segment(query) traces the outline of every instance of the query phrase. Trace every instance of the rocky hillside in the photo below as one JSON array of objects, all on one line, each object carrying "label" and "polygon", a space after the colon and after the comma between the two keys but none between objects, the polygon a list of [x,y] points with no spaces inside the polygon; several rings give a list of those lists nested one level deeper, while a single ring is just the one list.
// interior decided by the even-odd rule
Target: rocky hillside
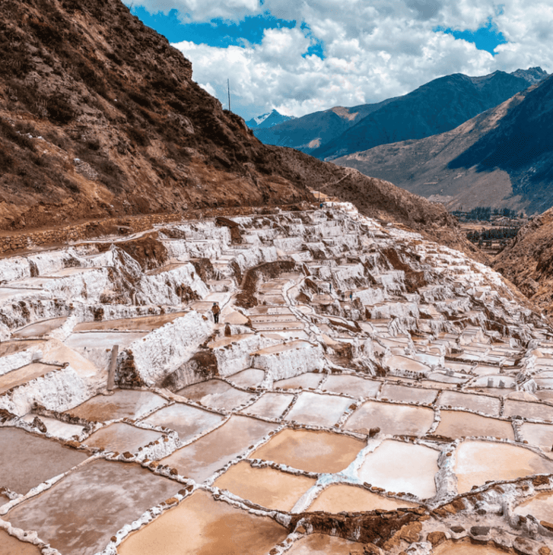
[{"label": "rocky hillside", "polygon": [[[191,64],[166,39],[142,24],[119,0],[32,0],[5,5],[0,12],[0,224],[5,234],[23,233],[17,241],[3,240],[11,250],[25,243],[30,228],[53,228],[85,221],[108,219],[133,228],[128,216],[144,214],[174,215],[196,209],[228,209],[238,206],[282,205],[312,199],[310,189],[321,189],[346,179],[352,188],[369,196],[376,182],[356,173],[353,184],[350,172],[291,150],[262,145],[239,117],[222,109],[221,104],[193,81]],[[365,207],[367,214],[425,229],[451,223],[443,209],[411,195],[411,210],[400,204],[406,195],[390,184],[379,184],[374,204]],[[60,232],[59,238],[71,236]]]},{"label": "rocky hillside", "polygon": [[535,218],[522,228],[513,242],[497,256],[494,262],[494,268],[518,286],[521,291],[545,311],[549,315],[553,314],[553,208]]},{"label": "rocky hillside", "polygon": [[517,95],[501,105],[478,116],[449,132],[416,141],[406,141],[382,146],[335,160],[338,164],[357,169],[367,175],[389,180],[412,192],[444,203],[450,209],[471,209],[478,206],[506,207],[525,210],[529,213],[541,212],[553,205],[553,192],[549,187],[553,165],[553,142],[550,131],[553,126],[553,79],[549,78]]}]

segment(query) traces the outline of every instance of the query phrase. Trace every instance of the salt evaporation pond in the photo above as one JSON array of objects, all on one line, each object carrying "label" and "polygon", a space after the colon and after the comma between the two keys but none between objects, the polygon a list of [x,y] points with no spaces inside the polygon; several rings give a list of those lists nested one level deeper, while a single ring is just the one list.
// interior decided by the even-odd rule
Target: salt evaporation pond
[{"label": "salt evaporation pond", "polygon": [[161,438],[160,432],[140,428],[124,423],[114,423],[98,430],[83,442],[87,447],[120,453],[125,452],[137,453],[139,446],[140,448]]},{"label": "salt evaporation pond", "polygon": [[291,549],[287,551],[287,555],[350,555],[357,553],[362,554],[364,550],[364,544],[349,541],[338,537],[320,534],[312,534],[301,538],[292,545]]},{"label": "salt evaporation pond", "polygon": [[258,369],[252,368],[250,369],[244,370],[233,375],[228,377],[231,382],[238,387],[246,388],[250,388],[257,387],[263,380],[265,376],[265,371]]},{"label": "salt evaporation pond", "polygon": [[273,546],[286,538],[288,531],[274,520],[267,517],[255,516],[222,501],[215,501],[208,492],[198,491],[177,506],[166,512],[147,526],[128,537],[118,548],[119,555],[211,555],[219,554],[230,555],[265,555]]},{"label": "salt evaporation pond", "polygon": [[473,485],[479,486],[490,480],[494,481],[501,480],[512,480],[529,475],[553,472],[553,462],[539,456],[530,450],[525,448],[507,444],[479,441],[465,441],[457,449],[455,456],[455,464],[454,471],[458,480],[458,493],[464,493],[470,491]]},{"label": "salt evaporation pond", "polygon": [[286,390],[289,389],[316,389],[323,377],[323,375],[309,372],[292,378],[276,381],[274,382],[273,387]]},{"label": "salt evaporation pond", "polygon": [[449,542],[445,542],[440,545],[433,551],[433,555],[505,555],[505,551],[491,546],[477,545],[466,542],[459,543]]},{"label": "salt evaporation pond", "polygon": [[380,398],[383,400],[391,400],[403,402],[426,404],[430,404],[434,402],[439,391],[435,389],[427,389],[390,384],[383,384]]},{"label": "salt evaporation pond", "polygon": [[316,499],[309,508],[309,512],[320,511],[324,511],[329,513],[352,512],[359,512],[377,510],[394,510],[399,508],[412,507],[417,507],[417,504],[402,500],[397,500],[373,493],[363,488],[344,484],[333,484],[325,489]]},{"label": "salt evaporation pond", "polygon": [[5,532],[4,530],[0,529],[0,555],[41,555],[42,551],[39,548],[32,544],[23,542]]},{"label": "salt evaporation pond", "polygon": [[18,330],[13,333],[11,337],[25,339],[35,337],[41,337],[62,326],[67,321],[67,317],[62,317],[58,318],[55,318],[33,323]]},{"label": "salt evaporation pond", "polygon": [[265,418],[274,419],[278,419],[289,406],[293,399],[293,395],[281,393],[265,393],[262,397],[253,404],[244,409],[243,412]]},{"label": "salt evaporation pond", "polygon": [[438,398],[438,404],[445,407],[454,407],[478,412],[492,416],[499,416],[501,407],[501,402],[498,398],[481,395],[460,393],[455,391],[443,391]]},{"label": "salt evaporation pond", "polygon": [[392,435],[413,435],[420,436],[426,434],[434,422],[434,411],[429,408],[369,401],[355,411],[346,423],[345,429],[361,433],[368,434],[371,428],[380,428],[382,433]]},{"label": "salt evaporation pond", "polygon": [[455,439],[466,437],[494,437],[515,440],[513,428],[510,422],[498,420],[493,418],[485,417],[464,411],[454,411],[440,410],[440,416],[441,420],[436,430],[436,434]]},{"label": "salt evaporation pond", "polygon": [[503,414],[505,417],[514,416],[519,416],[530,420],[553,421],[553,406],[549,406],[544,404],[520,401],[506,399],[504,405]]},{"label": "salt evaporation pond", "polygon": [[74,329],[75,332],[108,330],[127,331],[152,331],[185,315],[185,312],[174,312],[161,315],[109,320],[98,322],[87,322],[78,324]]},{"label": "salt evaporation pond", "polygon": [[424,446],[391,440],[385,440],[375,451],[367,455],[358,473],[361,480],[393,492],[401,492],[410,493],[422,499],[431,498],[436,494],[435,475],[438,470],[438,463],[439,451]]},{"label": "salt evaporation pond", "polygon": [[250,458],[271,461],[305,471],[319,473],[335,473],[343,470],[351,464],[361,449],[366,446],[364,441],[344,435],[325,432],[285,429],[277,434],[252,454]]},{"label": "salt evaporation pond", "polygon": [[160,462],[178,470],[180,474],[201,482],[207,479],[216,471],[232,460],[251,445],[259,442],[262,438],[275,429],[275,425],[247,417],[234,415],[225,424],[190,444],[176,451],[171,455]]},{"label": "salt evaporation pond", "polygon": [[61,368],[59,366],[37,362],[29,364],[0,376],[0,394],[8,391],[11,389],[24,384]]},{"label": "salt evaporation pond", "polygon": [[158,395],[148,391],[130,390],[116,390],[110,395],[98,395],[76,407],[67,411],[68,414],[90,421],[106,421],[127,418],[134,420],[146,415],[150,412],[167,404],[167,401]]},{"label": "salt evaporation pond", "polygon": [[225,409],[230,410],[251,400],[256,395],[254,394],[242,391],[235,388],[223,381],[214,379],[188,386],[178,391],[177,394],[200,403],[203,405],[216,409]]},{"label": "salt evaporation pond", "polygon": [[308,392],[303,392],[299,396],[295,404],[286,417],[287,420],[292,420],[304,424],[310,425],[331,427],[336,424],[342,415],[351,403],[351,399],[343,397],[337,396],[322,395]]},{"label": "salt evaporation pond", "polygon": [[539,521],[543,520],[550,523],[553,523],[553,492],[541,492],[536,495],[526,500],[515,508],[514,513],[520,515],[525,516],[532,515]]},{"label": "salt evaporation pond", "polygon": [[252,467],[248,462],[242,461],[232,467],[214,482],[214,486],[228,491],[244,499],[248,499],[266,508],[289,512],[301,496],[316,483],[315,479],[304,476],[291,474],[267,467],[261,468]]},{"label": "salt evaporation pond", "polygon": [[376,397],[381,386],[381,382],[369,380],[354,376],[346,375],[331,375],[321,387],[321,390],[350,395],[356,398]]},{"label": "salt evaporation pond", "polygon": [[143,420],[142,422],[158,427],[164,427],[177,432],[180,440],[184,442],[193,437],[215,427],[222,422],[225,416],[180,403],[175,404],[162,408]]},{"label": "salt evaporation pond", "polygon": [[40,538],[62,553],[85,555],[93,555],[105,548],[111,537],[124,525],[135,520],[149,508],[169,498],[179,490],[179,484],[166,478],[158,476],[134,463],[125,463],[96,460],[81,466],[52,487],[38,496],[28,499],[9,511],[5,518],[15,526],[27,530],[36,530]]}]

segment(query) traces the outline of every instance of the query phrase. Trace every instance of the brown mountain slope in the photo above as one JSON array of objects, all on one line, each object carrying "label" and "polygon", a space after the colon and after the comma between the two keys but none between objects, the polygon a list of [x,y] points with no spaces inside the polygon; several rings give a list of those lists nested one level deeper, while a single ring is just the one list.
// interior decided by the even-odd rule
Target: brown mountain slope
[{"label": "brown mountain slope", "polygon": [[442,208],[386,184],[317,160],[296,151],[260,144],[241,118],[221,108],[221,103],[192,81],[192,65],[160,35],[145,26],[118,0],[27,0],[23,2],[0,1],[0,229],[6,233],[66,225],[73,222],[120,218],[142,214],[179,214],[195,209],[286,204],[312,199],[309,189],[324,189],[337,194],[343,186],[356,191],[354,200],[366,214],[400,222],[420,230],[447,227],[458,241],[453,222]]},{"label": "brown mountain slope", "polygon": [[553,207],[535,218],[520,230],[513,242],[498,255],[494,261],[493,267],[516,285],[524,294],[549,315],[553,315]]}]

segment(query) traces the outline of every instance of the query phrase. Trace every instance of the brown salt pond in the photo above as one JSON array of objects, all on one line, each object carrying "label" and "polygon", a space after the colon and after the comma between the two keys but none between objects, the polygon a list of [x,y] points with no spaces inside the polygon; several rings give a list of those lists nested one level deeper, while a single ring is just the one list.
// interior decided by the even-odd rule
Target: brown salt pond
[{"label": "brown salt pond", "polygon": [[285,528],[269,517],[255,516],[222,501],[215,501],[208,492],[198,491],[177,506],[167,511],[145,527],[129,536],[118,548],[119,555],[265,555],[275,545],[285,539],[288,533]]},{"label": "brown salt pond", "polygon": [[21,541],[10,535],[4,530],[0,529],[0,555],[41,555],[42,551],[35,545]]},{"label": "brown salt pond", "polygon": [[376,397],[381,386],[381,382],[361,378],[356,376],[346,375],[331,375],[321,387],[321,390],[350,395],[356,398]]},{"label": "brown salt pond", "polygon": [[292,394],[276,393],[269,393],[264,394],[261,398],[252,405],[243,410],[243,412],[265,418],[278,419],[288,407],[292,401],[294,396]]},{"label": "brown salt pond", "polygon": [[539,456],[528,449],[512,445],[480,441],[465,441],[457,449],[455,456],[455,466],[454,470],[458,480],[458,493],[464,493],[470,491],[473,485],[479,486],[490,480],[494,481],[503,480],[513,480],[518,478],[536,474],[553,472],[553,462]]},{"label": "brown salt pond", "polygon": [[12,341],[8,341],[0,342],[0,357],[2,357],[20,352],[33,347],[44,345],[47,343],[41,340],[20,340],[16,341],[14,340]]},{"label": "brown salt pond", "polygon": [[553,434],[553,425],[546,424],[530,423],[526,422],[520,426],[520,429],[523,439],[527,440],[529,444],[541,448],[547,456],[552,456]]},{"label": "brown salt pond", "polygon": [[91,322],[81,323],[74,327],[74,331],[78,332],[89,331],[113,330],[122,331],[133,331],[137,330],[144,331],[151,331],[173,321],[178,318],[186,315],[186,312],[176,312],[162,315],[109,320],[98,322]]},{"label": "brown salt pond", "polygon": [[365,447],[365,442],[342,434],[314,431],[285,429],[277,434],[267,443],[255,451],[250,457],[274,462],[310,472],[321,473],[336,473],[347,468],[356,457],[360,450]]},{"label": "brown salt pond", "polygon": [[210,477],[213,473],[221,468],[252,445],[258,442],[271,431],[275,429],[276,425],[243,416],[233,416],[224,425],[195,441],[189,445],[178,450],[168,457],[162,460],[162,464],[167,465],[178,470],[180,474],[201,482]]},{"label": "brown salt pond", "polygon": [[456,543],[448,541],[440,545],[433,550],[433,555],[505,555],[505,551],[499,549],[491,546],[481,545],[475,545],[468,542],[464,542]]},{"label": "brown salt pond", "polygon": [[18,428],[2,427],[0,431],[0,488],[5,487],[17,493],[24,494],[34,487],[47,480],[66,472],[89,457],[87,453],[66,447],[54,440],[36,436]]},{"label": "brown salt pond", "polygon": [[60,317],[33,323],[18,330],[12,333],[12,337],[24,339],[34,337],[41,337],[62,326],[66,321],[68,317]]},{"label": "brown salt pond", "polygon": [[181,403],[176,403],[159,410],[142,421],[153,426],[168,428],[177,432],[182,443],[220,424],[224,418],[222,415],[217,414]]},{"label": "brown salt pond", "polygon": [[365,552],[363,544],[346,540],[339,537],[320,534],[312,534],[307,536],[304,536],[294,543],[290,550],[286,551],[287,555],[361,555]]},{"label": "brown salt pond", "polygon": [[539,521],[543,520],[552,523],[553,521],[553,492],[541,492],[520,504],[514,510],[515,514],[524,516],[531,515],[535,517]]},{"label": "brown salt pond", "polygon": [[465,437],[492,437],[515,440],[513,428],[510,422],[503,421],[474,414],[469,412],[461,411],[451,411],[441,410],[440,414],[441,420],[435,433],[447,437],[455,439]]},{"label": "brown salt pond", "polygon": [[221,380],[214,379],[188,386],[178,391],[177,394],[192,400],[199,402],[204,405],[216,409],[222,409],[231,410],[247,402],[253,398],[255,394],[242,391],[235,388]]},{"label": "brown salt pond", "polygon": [[501,402],[498,398],[483,395],[467,394],[454,391],[442,391],[438,399],[438,404],[445,407],[449,406],[457,408],[465,409],[482,413],[492,416],[499,416],[501,407]]},{"label": "brown salt pond", "polygon": [[32,363],[15,370],[13,370],[4,375],[0,376],[0,394],[2,394],[14,387],[25,384],[56,370],[60,369],[60,366],[38,363]]},{"label": "brown salt pond", "polygon": [[403,386],[404,385],[384,384],[381,393],[380,398],[404,402],[427,404],[433,403],[439,391],[435,389],[427,389]]},{"label": "brown salt pond", "polygon": [[308,392],[302,392],[299,396],[295,404],[286,417],[286,419],[309,425],[331,427],[335,425],[351,403],[351,399],[343,397],[337,396],[322,395]]},{"label": "brown salt pond", "polygon": [[258,386],[263,380],[265,376],[265,371],[258,369],[251,368],[237,373],[230,376],[229,375],[227,379],[237,386],[244,388],[250,388]]},{"label": "brown salt pond", "polygon": [[227,490],[241,498],[250,500],[266,508],[289,512],[301,496],[316,483],[316,479],[291,474],[270,468],[254,468],[245,460],[233,466],[214,482],[214,486],[223,490]]},{"label": "brown salt pond", "polygon": [[160,433],[156,431],[143,429],[124,423],[114,423],[98,430],[83,442],[89,448],[103,449],[109,451],[121,453],[126,452],[136,453],[140,447],[157,440],[161,437]]},{"label": "brown salt pond", "polygon": [[316,389],[323,377],[323,375],[309,372],[292,378],[276,381],[273,383],[274,388],[278,388],[286,390],[291,389]]},{"label": "brown salt pond", "polygon": [[130,390],[117,390],[111,395],[99,395],[66,412],[69,414],[91,421],[102,421],[115,420],[123,418],[137,419],[149,413],[154,410],[167,404],[167,402],[160,396],[148,391]]},{"label": "brown salt pond", "polygon": [[553,406],[549,406],[544,404],[519,401],[506,399],[504,405],[503,414],[505,417],[514,416],[520,416],[524,418],[533,420],[552,421],[553,423]]},{"label": "brown salt pond", "polygon": [[394,510],[399,508],[412,507],[417,507],[417,504],[406,501],[389,498],[370,492],[363,488],[341,484],[336,484],[329,487],[324,490],[309,508],[309,512],[320,511],[324,511],[329,513],[352,512],[359,512],[377,510]]},{"label": "brown salt pond", "polygon": [[411,493],[422,499],[431,498],[436,494],[435,475],[438,470],[438,463],[439,451],[424,446],[392,440],[385,440],[376,450],[367,455],[358,473],[359,479],[390,491]]},{"label": "brown salt pond", "polygon": [[114,534],[126,524],[134,521],[150,508],[174,495],[182,487],[177,483],[157,475],[133,463],[124,463],[95,460],[80,467],[49,489],[35,497],[28,499],[11,510],[4,518],[11,522],[13,526],[27,530],[36,530],[40,538],[62,553],[85,555],[92,555],[104,549]]},{"label": "brown salt pond", "polygon": [[371,428],[379,427],[382,433],[393,435],[413,435],[420,436],[426,434],[434,422],[434,411],[430,408],[379,402],[368,401],[355,411],[345,424],[344,429],[361,433],[368,434]]}]

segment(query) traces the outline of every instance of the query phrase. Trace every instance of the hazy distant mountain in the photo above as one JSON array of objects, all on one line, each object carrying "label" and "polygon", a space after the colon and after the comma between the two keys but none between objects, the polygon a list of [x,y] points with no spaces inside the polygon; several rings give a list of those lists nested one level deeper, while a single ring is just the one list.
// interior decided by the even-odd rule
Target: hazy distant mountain
[{"label": "hazy distant mountain", "polygon": [[531,68],[527,70],[518,70],[510,74],[498,72],[482,77],[470,77],[460,74],[451,75],[435,80],[404,96],[386,100],[381,103],[362,105],[351,108],[338,107],[304,116],[263,130],[255,131],[255,135],[264,143],[295,148],[323,159],[332,159],[342,155],[365,150],[378,145],[409,139],[417,139],[448,131],[480,113],[499,104],[547,76],[541,68]]},{"label": "hazy distant mountain", "polygon": [[539,68],[528,70],[517,70],[516,75],[498,71],[484,77],[471,77],[461,74],[455,74],[434,80],[406,95],[398,98],[372,113],[338,137],[311,153],[321,159],[330,159],[368,149],[380,145],[406,140],[423,138],[451,130],[482,112],[496,106],[535,83],[540,74],[544,77],[548,75]]},{"label": "hazy distant mountain", "polygon": [[469,209],[479,206],[506,207],[525,210],[529,213],[541,212],[553,206],[553,89],[553,77],[549,77],[498,106],[474,118],[451,131],[423,139],[383,145],[335,160],[336,164],[357,169],[367,175],[387,180],[414,193],[442,202],[450,209]]},{"label": "hazy distant mountain", "polygon": [[293,117],[280,114],[277,110],[274,109],[270,112],[253,118],[247,121],[246,124],[249,128],[255,131],[261,129],[265,129],[288,121],[294,119]]}]

